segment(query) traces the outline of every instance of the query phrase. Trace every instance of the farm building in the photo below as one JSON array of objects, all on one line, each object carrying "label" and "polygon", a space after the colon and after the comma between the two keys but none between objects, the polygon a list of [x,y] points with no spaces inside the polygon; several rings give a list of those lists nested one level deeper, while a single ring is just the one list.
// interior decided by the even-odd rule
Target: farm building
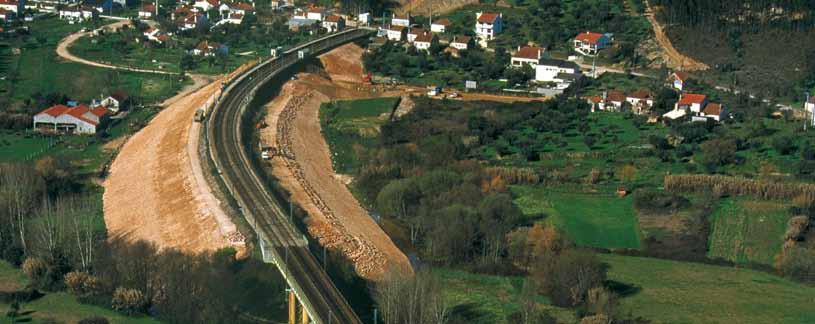
[{"label": "farm building", "polygon": [[55,105],[35,115],[33,119],[33,125],[35,129],[50,132],[56,132],[74,134],[95,134],[102,125],[106,122],[109,112],[107,108],[103,106],[92,108],[82,105],[71,107],[64,105]]}]

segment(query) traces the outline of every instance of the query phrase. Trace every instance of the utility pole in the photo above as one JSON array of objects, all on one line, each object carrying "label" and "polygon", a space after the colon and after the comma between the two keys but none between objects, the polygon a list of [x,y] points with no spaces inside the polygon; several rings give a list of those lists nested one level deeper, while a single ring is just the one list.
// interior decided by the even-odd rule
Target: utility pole
[{"label": "utility pole", "polygon": [[804,110],[804,116],[805,114],[804,123],[804,131],[808,130],[807,129],[807,124],[811,122],[814,122],[813,124],[815,125],[815,114],[813,114],[813,120],[810,120],[809,116],[809,112],[807,108],[807,104],[809,103],[810,94],[807,90],[805,93]]}]

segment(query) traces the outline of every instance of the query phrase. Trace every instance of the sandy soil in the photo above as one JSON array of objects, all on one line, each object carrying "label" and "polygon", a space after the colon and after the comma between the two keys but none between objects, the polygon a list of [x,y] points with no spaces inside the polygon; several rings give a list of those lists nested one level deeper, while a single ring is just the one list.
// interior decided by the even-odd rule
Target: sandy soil
[{"label": "sandy soil", "polygon": [[685,55],[679,52],[673,45],[671,41],[665,32],[662,25],[656,20],[654,10],[649,1],[646,0],[646,11],[645,15],[651,24],[657,40],[664,53],[665,60],[670,68],[686,71],[696,71],[709,69],[709,66]]},{"label": "sandy soil", "polygon": [[193,84],[176,96],[165,101],[165,108],[143,129],[134,135],[125,143],[110,169],[110,174],[104,184],[104,216],[110,236],[132,241],[143,240],[153,242],[161,248],[172,248],[193,253],[216,250],[224,247],[233,246],[242,254],[246,252],[243,236],[238,232],[235,225],[223,210],[205,180],[198,154],[200,123],[193,123],[193,115],[197,109],[212,102],[220,89],[222,78],[214,82],[205,77],[195,76]]}]

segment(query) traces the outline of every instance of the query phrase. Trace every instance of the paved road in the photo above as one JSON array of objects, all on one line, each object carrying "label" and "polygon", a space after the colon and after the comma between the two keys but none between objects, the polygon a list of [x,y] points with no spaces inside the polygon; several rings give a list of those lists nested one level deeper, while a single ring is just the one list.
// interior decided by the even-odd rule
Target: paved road
[{"label": "paved road", "polygon": [[266,183],[260,177],[261,171],[242,135],[242,123],[248,104],[252,99],[257,88],[272,76],[277,76],[299,61],[297,50],[308,46],[310,56],[348,42],[367,33],[361,30],[349,30],[342,33],[330,35],[287,52],[279,58],[262,63],[236,79],[226,90],[210,116],[207,126],[207,135],[211,156],[228,189],[239,205],[241,210],[262,241],[262,245],[268,244],[268,249],[261,249],[265,253],[271,253],[283,275],[312,318],[317,323],[361,323],[346,300],[333,284],[317,260],[309,251],[302,234],[295,227],[277,199],[268,190]]},{"label": "paved road", "polygon": [[[155,70],[135,68],[102,63],[88,60],[78,57],[69,52],[69,48],[75,41],[84,36],[89,35],[91,31],[86,32],[79,32],[69,35],[61,40],[56,49],[58,56],[70,61],[91,66],[136,72],[172,75],[177,75],[180,73],[159,70]],[[130,20],[123,20],[98,28],[101,29],[115,29],[130,24]]]}]

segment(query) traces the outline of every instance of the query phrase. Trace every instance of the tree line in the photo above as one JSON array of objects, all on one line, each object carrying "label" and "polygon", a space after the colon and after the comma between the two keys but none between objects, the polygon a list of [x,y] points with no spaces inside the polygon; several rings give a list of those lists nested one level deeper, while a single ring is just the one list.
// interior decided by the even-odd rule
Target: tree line
[{"label": "tree line", "polygon": [[779,0],[734,0],[712,1],[662,0],[651,0],[652,5],[662,6],[665,10],[663,19],[672,24],[679,24],[685,26],[706,25],[704,26],[730,25],[744,27],[758,27],[772,25],[789,29],[803,30],[815,27],[815,5],[812,1],[802,0],[783,1]]},{"label": "tree line", "polygon": [[18,305],[42,296],[42,292],[68,291],[80,301],[113,309],[127,315],[138,316],[150,315],[168,323],[227,323],[246,322],[258,317],[275,317],[283,315],[285,282],[276,270],[255,259],[237,260],[233,249],[199,254],[188,254],[170,249],[161,250],[149,242],[131,242],[121,238],[108,238],[105,229],[100,196],[80,181],[72,171],[74,167],[60,159],[50,157],[36,162],[33,166],[20,164],[0,164],[0,258],[22,269],[28,278],[28,286],[21,291],[0,294],[4,301]]}]

